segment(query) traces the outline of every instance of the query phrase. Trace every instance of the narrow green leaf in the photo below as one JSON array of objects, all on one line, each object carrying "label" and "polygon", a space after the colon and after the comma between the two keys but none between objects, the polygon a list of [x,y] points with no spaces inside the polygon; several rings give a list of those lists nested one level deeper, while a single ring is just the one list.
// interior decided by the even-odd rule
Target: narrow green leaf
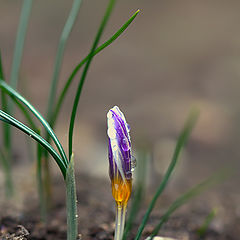
[{"label": "narrow green leaf", "polygon": [[[11,139],[9,126],[4,124],[3,127],[3,140],[4,146],[6,150],[8,149],[10,153],[11,145]],[[8,104],[6,96],[3,90],[1,90],[1,102],[3,111],[8,112]],[[1,50],[0,52],[0,79],[4,79],[4,75],[2,61]]]},{"label": "narrow green leaf", "polygon": [[[77,74],[81,68],[88,60],[90,56],[90,54],[88,54],[74,69],[71,74],[66,83],[57,101],[56,108],[54,109],[54,113],[50,122],[50,124],[52,127],[54,126],[58,115],[65,97],[68,90],[74,78]],[[95,50],[93,54],[94,56],[100,52],[116,40],[128,27],[139,13],[139,10],[137,10],[124,24],[116,33],[100,46]]]},{"label": "narrow green leaf", "polygon": [[47,118],[48,122],[52,118],[51,116],[53,112],[53,107],[55,103],[56,94],[59,77],[61,67],[65,48],[66,43],[72,30],[74,24],[76,20],[81,4],[82,0],[74,0],[72,6],[72,8],[69,14],[68,18],[64,27],[60,38],[57,52],[56,56],[54,69],[53,76],[51,83],[50,92],[48,101]]},{"label": "narrow green leaf", "polygon": [[149,238],[148,239],[148,240],[152,239],[155,235],[157,235],[160,229],[165,222],[166,222],[173,212],[186,203],[191,199],[202,193],[204,191],[208,189],[208,188],[221,182],[231,175],[233,172],[228,170],[227,172],[226,170],[218,173],[210,177],[185,193],[175,200],[171,206],[170,206],[166,212],[161,218],[159,224],[154,228],[153,232]]},{"label": "narrow green leaf", "polygon": [[[13,196],[13,182],[11,170],[11,165],[9,161],[12,158],[10,157],[11,151],[11,135],[10,126],[6,124],[4,124],[2,125],[3,129],[3,148],[5,149],[0,148],[1,152],[0,156],[4,171],[5,175],[5,186],[6,196],[9,197]],[[2,109],[7,112],[8,110],[8,104],[7,99],[5,94],[1,89],[1,101]],[[1,52],[0,50],[0,78],[4,79],[4,73],[3,69]],[[4,151],[5,153],[5,154],[3,153]]]},{"label": "narrow green leaf", "polygon": [[65,179],[66,173],[67,164],[63,161],[59,155],[49,143],[38,134],[28,127],[19,121],[9,115],[1,110],[0,111],[0,120],[12,125],[20,130],[24,133],[28,135],[35,140],[45,148],[52,156],[55,160],[59,167]]},{"label": "narrow green leaf", "polygon": [[74,159],[73,155],[72,155],[66,174],[66,194],[67,214],[67,240],[76,240],[78,235],[78,223],[77,206],[76,187],[75,179],[74,166]]},{"label": "narrow green leaf", "polygon": [[143,230],[155,205],[158,198],[165,188],[175,167],[179,157],[180,153],[188,138],[195,124],[199,114],[199,112],[195,110],[193,110],[190,114],[180,135],[178,139],[172,159],[166,173],[165,174],[162,181],[155,194],[144,216],[140,226],[138,229],[137,236],[136,234],[135,240],[139,240],[141,236]]},{"label": "narrow green leaf", "polygon": [[[24,0],[23,3],[19,23],[16,40],[11,70],[10,79],[10,84],[15,90],[17,87],[20,67],[22,58],[25,39],[28,24],[31,11],[32,7],[32,0]],[[8,144],[8,147],[9,157],[11,153],[11,127],[10,129],[8,124],[5,128],[5,130]],[[11,115],[14,111],[14,106],[11,102],[7,104],[7,109],[3,110],[7,112]]]},{"label": "narrow green leaf", "polygon": [[27,28],[31,11],[32,7],[32,0],[24,0],[23,3],[20,19],[15,46],[15,47],[12,66],[10,78],[10,85],[15,89],[17,88],[17,84],[19,75],[19,71],[22,57],[23,50],[25,39]]},{"label": "narrow green leaf", "polygon": [[18,102],[16,98],[11,95],[10,96],[11,98],[15,103],[26,119],[31,129],[32,128],[35,132],[37,129],[37,127],[34,122],[32,118],[28,112],[21,103]]},{"label": "narrow green leaf", "polygon": [[211,212],[208,214],[203,223],[197,230],[197,233],[201,239],[205,234],[206,234],[207,230],[209,227],[209,226],[213,220],[216,216],[217,212],[217,208],[213,208]]},{"label": "narrow green leaf", "polygon": [[49,134],[50,135],[59,151],[60,154],[66,165],[68,164],[68,161],[65,153],[62,146],[54,132],[48,123],[36,109],[23,97],[16,91],[13,89],[5,82],[1,80],[0,81],[0,88],[2,88],[6,93],[20,101],[23,104],[30,110],[41,123]]},{"label": "narrow green leaf", "polygon": [[79,101],[83,86],[88,70],[94,56],[94,52],[97,46],[104,29],[112,11],[115,3],[115,0],[110,0],[106,11],[96,36],[89,54],[90,55],[87,61],[80,80],[75,97],[73,106],[72,111],[70,122],[69,131],[69,157],[70,158],[72,154],[73,136],[74,125]]}]

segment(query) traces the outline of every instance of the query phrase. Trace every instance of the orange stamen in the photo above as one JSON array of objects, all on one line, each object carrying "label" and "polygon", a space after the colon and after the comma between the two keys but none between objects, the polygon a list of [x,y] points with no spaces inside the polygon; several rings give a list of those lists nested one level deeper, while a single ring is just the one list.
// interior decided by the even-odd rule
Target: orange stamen
[{"label": "orange stamen", "polygon": [[112,182],[112,193],[113,197],[115,200],[118,206],[127,204],[128,201],[130,197],[132,189],[132,180],[125,180],[125,183],[122,178],[118,176],[118,177],[113,179]]}]

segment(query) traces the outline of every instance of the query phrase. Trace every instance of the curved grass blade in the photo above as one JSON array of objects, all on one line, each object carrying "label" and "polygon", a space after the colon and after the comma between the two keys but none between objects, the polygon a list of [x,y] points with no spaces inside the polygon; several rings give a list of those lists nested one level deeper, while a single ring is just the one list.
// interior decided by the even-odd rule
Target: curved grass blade
[{"label": "curved grass blade", "polygon": [[199,113],[197,110],[193,110],[190,114],[180,135],[178,139],[172,159],[170,164],[167,170],[160,185],[157,190],[144,216],[140,226],[138,229],[137,236],[136,234],[135,240],[139,240],[141,236],[143,230],[146,224],[153,209],[158,198],[165,188],[175,167],[179,157],[180,153],[188,138],[195,124],[198,117]]},{"label": "curved grass blade", "polygon": [[66,165],[68,164],[68,161],[65,153],[62,146],[57,137],[50,126],[47,122],[37,110],[24,98],[16,91],[13,89],[7,84],[4,81],[0,80],[0,88],[2,88],[6,93],[20,101],[23,104],[30,110],[41,123],[49,134],[50,135],[59,151],[60,154]]},{"label": "curved grass blade", "polygon": [[[13,95],[9,95],[11,98],[15,103],[19,109],[23,114],[28,122],[28,123],[30,127],[31,128],[35,131],[37,131],[37,129],[38,129],[29,113],[26,110],[22,104],[18,102],[18,101]],[[4,89],[2,89],[3,94],[5,94]],[[7,112],[4,109],[2,110],[5,112]]]},{"label": "curved grass blade", "polygon": [[73,134],[75,119],[78,105],[80,96],[82,91],[82,89],[88,70],[92,60],[94,56],[94,52],[97,46],[104,29],[112,11],[116,0],[109,0],[109,3],[106,11],[96,36],[89,54],[90,55],[87,61],[80,80],[77,91],[75,97],[70,121],[69,132],[69,158],[70,159],[72,154]]},{"label": "curved grass blade", "polygon": [[210,177],[185,193],[175,200],[171,206],[170,206],[166,212],[161,218],[159,223],[154,229],[151,235],[148,239],[148,240],[152,239],[155,235],[157,235],[160,229],[165,222],[166,222],[173,212],[186,203],[191,199],[202,193],[204,191],[208,189],[208,188],[221,182],[231,175],[233,171],[222,171]]},{"label": "curved grass blade", "polygon": [[19,26],[18,29],[17,36],[16,40],[14,53],[12,66],[10,78],[10,84],[14,89],[17,87],[17,83],[19,74],[19,70],[22,57],[23,50],[26,33],[32,6],[32,0],[24,0],[21,13]]},{"label": "curved grass blade", "polygon": [[61,67],[65,48],[66,43],[68,39],[72,29],[77,17],[81,4],[82,0],[74,0],[72,6],[72,8],[69,14],[68,18],[64,27],[60,38],[57,52],[56,56],[54,69],[53,76],[51,83],[50,92],[48,102],[47,116],[47,120],[50,121],[53,110],[53,107],[55,102],[57,86]]},{"label": "curved grass blade", "polygon": [[66,173],[67,164],[63,161],[59,155],[49,143],[45,140],[38,134],[28,127],[19,121],[9,115],[1,110],[0,111],[0,120],[12,125],[13,126],[19,129],[23,132],[31,137],[44,147],[52,156],[55,160],[59,167],[65,179]]},{"label": "curved grass blade", "polygon": [[[74,78],[77,74],[81,68],[88,60],[90,56],[90,54],[88,54],[74,69],[71,74],[66,83],[57,101],[56,107],[54,111],[54,113],[50,122],[50,124],[52,127],[54,126],[58,115],[65,97],[68,90]],[[100,46],[95,50],[93,54],[94,56],[100,52],[112,43],[125,31],[135,18],[138,14],[140,10],[137,10],[124,24],[113,36],[106,41]]]},{"label": "curved grass blade", "polygon": [[37,131],[38,128],[37,127],[32,119],[32,118],[28,112],[21,103],[18,102],[16,98],[11,95],[9,95],[11,98],[15,103],[26,119],[31,129],[34,129],[32,130]]}]

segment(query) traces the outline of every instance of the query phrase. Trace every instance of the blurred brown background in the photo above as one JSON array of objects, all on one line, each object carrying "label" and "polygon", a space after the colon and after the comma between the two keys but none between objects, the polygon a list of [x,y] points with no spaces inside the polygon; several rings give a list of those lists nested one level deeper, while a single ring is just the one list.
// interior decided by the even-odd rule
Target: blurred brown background
[{"label": "blurred brown background", "polygon": [[[95,57],[89,71],[80,101],[75,131],[74,150],[78,168],[91,174],[108,178],[107,142],[106,131],[106,114],[109,108],[117,104],[124,113],[131,128],[131,136],[136,155],[138,145],[147,144],[156,175],[161,175],[170,160],[177,137],[192,106],[198,106],[202,114],[182,157],[175,183],[190,186],[222,167],[231,166],[239,169],[240,110],[239,112],[240,85],[240,1],[229,0],[225,1],[214,0],[208,1],[186,0],[177,1],[131,0],[120,0],[116,5],[101,42],[109,38],[138,8],[142,11],[125,33],[114,43]],[[20,75],[19,90],[28,99],[44,114],[46,106],[57,46],[60,35],[73,1],[58,0],[44,1],[34,1],[27,35]],[[88,53],[108,1],[91,0],[83,2],[77,22],[67,44],[60,80],[59,89],[61,88],[74,67]],[[6,76],[9,77],[16,34],[22,1],[0,0],[0,43]],[[57,134],[67,147],[68,126],[73,98],[79,78],[78,76],[64,105],[57,127]],[[23,136],[16,132],[15,152],[21,158],[28,159],[26,148],[18,142]],[[237,194],[237,181],[233,181],[233,192]]]}]

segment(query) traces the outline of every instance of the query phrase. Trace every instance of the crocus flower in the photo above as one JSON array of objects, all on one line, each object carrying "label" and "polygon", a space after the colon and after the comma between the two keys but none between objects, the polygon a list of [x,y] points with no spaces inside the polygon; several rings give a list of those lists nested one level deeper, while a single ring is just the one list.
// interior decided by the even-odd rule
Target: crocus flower
[{"label": "crocus flower", "polygon": [[115,106],[108,111],[107,118],[108,130],[107,130],[109,145],[109,175],[111,180],[112,186],[112,193],[117,205],[126,205],[129,199],[131,193],[132,185],[132,174],[131,169],[132,165],[131,160],[131,144],[129,132],[130,132],[130,128],[126,121],[126,120],[123,114],[117,106]]}]

